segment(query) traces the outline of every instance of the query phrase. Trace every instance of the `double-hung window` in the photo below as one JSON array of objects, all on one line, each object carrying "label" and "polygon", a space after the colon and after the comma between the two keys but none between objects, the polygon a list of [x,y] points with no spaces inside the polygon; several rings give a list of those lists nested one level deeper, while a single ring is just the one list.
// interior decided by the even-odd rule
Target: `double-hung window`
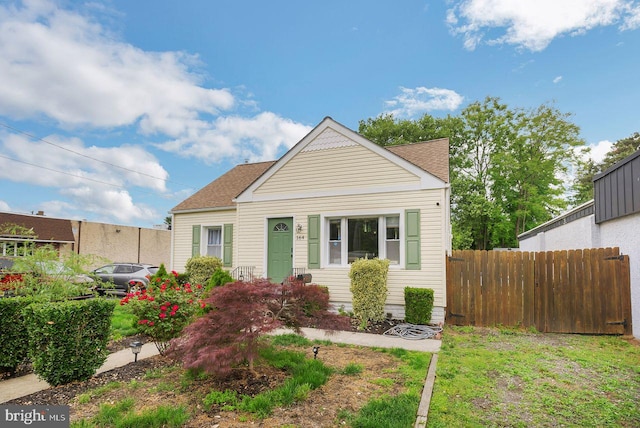
[{"label": "double-hung window", "polygon": [[327,237],[328,255],[328,265],[344,265],[349,264],[360,258],[385,258],[390,260],[390,264],[395,265],[400,264],[400,216],[396,215],[368,216],[354,216],[334,218],[328,218],[325,224],[328,229]]},{"label": "double-hung window", "polygon": [[207,231],[207,244],[206,255],[208,256],[222,258],[222,228],[219,226],[205,228]]}]

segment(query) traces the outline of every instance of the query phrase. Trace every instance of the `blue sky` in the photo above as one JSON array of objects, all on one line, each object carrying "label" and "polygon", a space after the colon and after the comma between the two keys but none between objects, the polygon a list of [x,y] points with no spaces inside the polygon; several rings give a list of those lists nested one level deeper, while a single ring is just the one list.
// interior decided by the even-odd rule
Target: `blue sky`
[{"label": "blue sky", "polygon": [[149,227],[162,223],[172,207],[234,166],[245,161],[276,160],[327,115],[356,131],[359,121],[391,111],[399,118],[416,119],[426,113],[436,116],[459,113],[468,104],[494,95],[513,108],[531,109],[550,102],[571,116],[599,160],[615,141],[640,131],[638,105],[640,97],[640,0],[526,0],[402,1],[326,0],[321,2],[267,1],[148,0],[74,1],[29,0],[0,2],[0,211],[32,213],[42,210],[49,216]]}]

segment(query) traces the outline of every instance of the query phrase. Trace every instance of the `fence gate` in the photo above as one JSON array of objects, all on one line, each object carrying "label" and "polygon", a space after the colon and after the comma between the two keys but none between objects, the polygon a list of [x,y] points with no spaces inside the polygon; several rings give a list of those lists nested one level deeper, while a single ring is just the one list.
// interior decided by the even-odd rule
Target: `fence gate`
[{"label": "fence gate", "polygon": [[618,247],[610,248],[545,252],[493,251],[456,250],[447,260],[447,322],[456,325],[492,326],[496,325],[533,327],[542,332],[605,334],[631,334],[631,308],[629,258],[625,255],[620,255]]}]

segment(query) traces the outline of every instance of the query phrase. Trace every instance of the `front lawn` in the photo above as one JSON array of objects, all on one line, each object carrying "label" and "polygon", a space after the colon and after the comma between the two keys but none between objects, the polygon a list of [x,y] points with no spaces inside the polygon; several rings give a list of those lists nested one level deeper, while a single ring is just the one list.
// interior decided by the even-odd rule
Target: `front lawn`
[{"label": "front lawn", "polygon": [[634,427],[640,426],[640,349],[637,342],[630,342],[615,336],[596,336],[534,333],[509,329],[495,329],[464,327],[449,327],[444,331],[442,348],[438,357],[436,381],[428,418],[428,427],[472,427],[499,426],[520,427],[543,426],[601,426]]}]

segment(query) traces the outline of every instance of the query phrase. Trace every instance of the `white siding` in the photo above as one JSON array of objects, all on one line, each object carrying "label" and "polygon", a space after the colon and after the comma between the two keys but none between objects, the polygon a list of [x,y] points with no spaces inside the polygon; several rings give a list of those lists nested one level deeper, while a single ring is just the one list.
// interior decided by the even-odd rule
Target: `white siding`
[{"label": "white siding", "polygon": [[[445,189],[369,195],[356,195],[327,198],[309,198],[285,201],[243,203],[238,206],[238,221],[241,226],[236,234],[238,254],[237,265],[255,266],[257,275],[266,274],[266,219],[276,217],[293,217],[295,228],[299,223],[303,228],[302,234],[294,236],[294,254],[293,267],[307,268],[307,215],[337,213],[353,213],[362,214],[368,212],[381,213],[385,211],[404,213],[404,209],[420,209],[421,226],[422,270],[404,270],[403,266],[390,268],[388,283],[389,294],[387,300],[387,305],[404,305],[404,286],[434,288],[435,299],[434,306],[446,307],[446,295],[445,253],[448,246],[446,240],[448,236],[445,203]],[[329,287],[332,302],[337,305],[344,304],[349,307],[351,303],[349,272],[349,267],[329,267],[306,271],[313,275],[313,282]]]},{"label": "white siding", "polygon": [[359,145],[308,152],[302,152],[287,163],[255,191],[254,195],[292,194],[304,192],[312,192],[318,189],[355,189],[376,188],[393,185],[420,184],[420,178],[377,154]]},{"label": "white siding", "polygon": [[[234,224],[234,236],[236,233],[236,210],[226,210],[224,211],[216,211],[191,213],[175,214],[173,219],[172,228],[173,237],[172,260],[172,270],[183,272],[187,261],[192,255],[192,227],[195,225],[208,226],[228,224]],[[236,258],[236,247],[234,244],[234,263]]]}]

